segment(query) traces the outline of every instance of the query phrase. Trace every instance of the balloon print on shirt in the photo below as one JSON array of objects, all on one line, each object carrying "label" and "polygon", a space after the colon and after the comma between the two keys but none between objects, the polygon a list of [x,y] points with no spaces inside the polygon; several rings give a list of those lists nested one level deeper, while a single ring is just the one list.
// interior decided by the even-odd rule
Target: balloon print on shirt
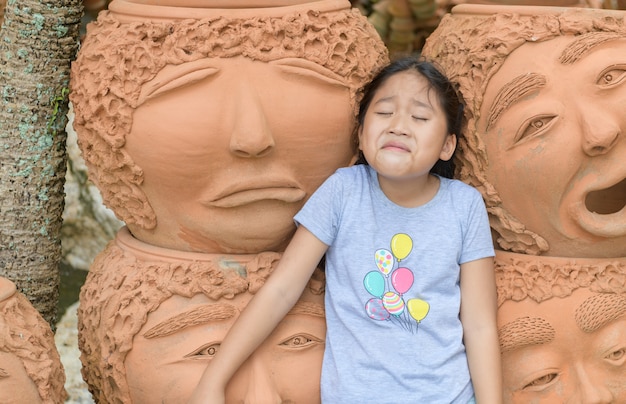
[{"label": "balloon print on shirt", "polygon": [[363,280],[365,289],[374,297],[369,299],[365,305],[366,314],[372,319],[379,321],[393,321],[407,331],[416,333],[420,323],[428,314],[430,307],[428,302],[418,298],[411,298],[405,302],[405,293],[412,287],[414,280],[413,270],[400,265],[401,261],[405,259],[411,252],[413,244],[412,240],[407,234],[399,233],[392,237],[390,246],[392,250],[378,249],[375,253],[375,261],[377,269],[367,273]]}]

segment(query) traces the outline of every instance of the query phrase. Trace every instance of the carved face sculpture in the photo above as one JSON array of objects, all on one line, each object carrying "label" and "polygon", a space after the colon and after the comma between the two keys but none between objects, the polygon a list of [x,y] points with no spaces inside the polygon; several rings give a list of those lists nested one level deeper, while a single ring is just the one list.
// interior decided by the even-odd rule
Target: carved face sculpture
[{"label": "carved face sculpture", "polygon": [[0,351],[0,402],[8,404],[33,403],[33,404],[42,403],[36,384],[30,378],[25,369],[21,360],[14,354],[6,352]]},{"label": "carved face sculpture", "polygon": [[[205,368],[233,323],[271,273],[282,254],[274,252],[245,255],[203,254],[164,249],[138,241],[124,227],[111,244],[96,258],[81,292],[78,314],[79,341],[83,377],[97,401],[134,403],[185,403],[196,386]],[[319,402],[319,385],[325,336],[324,301],[324,274],[317,269],[296,305],[271,335],[236,373],[227,388],[227,402]]]},{"label": "carved face sculpture", "polygon": [[49,325],[41,316],[24,295],[17,292],[15,284],[6,278],[0,277],[0,403],[13,404],[27,403],[40,404],[50,404],[63,402],[67,395],[64,388],[65,376],[54,341],[54,336]]},{"label": "carved face sculpture", "polygon": [[161,247],[196,252],[254,253],[262,251],[282,251],[295,229],[292,218],[310,195],[338,167],[349,165],[356,151],[354,133],[357,92],[387,60],[387,51],[375,30],[348,1],[268,1],[218,2],[214,1],[164,2],[115,0],[89,29],[72,71],[71,98],[75,113],[74,125],[91,178],[102,193],[104,201],[138,239]]},{"label": "carved face sculpture", "polygon": [[[250,293],[243,293],[230,300],[223,299],[217,302],[199,294],[189,299],[178,296],[173,296],[161,304],[155,312],[149,314],[147,321],[133,340],[133,348],[124,361],[132,403],[182,403],[187,401],[195,388],[208,362],[219,349],[220,343],[233,323],[252,297]],[[284,402],[303,403],[319,402],[319,383],[325,335],[323,296],[305,291],[302,298],[268,338],[241,367],[233,377],[227,388],[226,402],[275,403]]]},{"label": "carved face sculpture", "polygon": [[615,403],[626,402],[626,300],[625,294],[605,293],[595,293],[586,288],[576,289],[568,298],[555,298],[539,303],[529,299],[519,302],[507,301],[500,307],[498,315],[504,366],[503,371],[506,402],[515,404],[568,402],[595,403]]},{"label": "carved face sculpture", "polygon": [[294,230],[293,217],[307,197],[338,167],[348,165],[354,153],[350,136],[353,120],[349,89],[335,73],[314,63],[294,58],[279,59],[268,63],[237,57],[204,59],[166,68],[144,86],[142,103],[134,112],[132,128],[127,138],[125,149],[143,171],[144,179],[142,187],[158,219],[158,231],[134,229],[133,234],[144,241],[163,246],[162,234],[168,234],[167,247],[200,251],[251,252],[269,250],[282,251]]},{"label": "carved face sculpture", "polygon": [[489,160],[486,174],[502,200],[502,206],[523,222],[530,231],[540,234],[550,245],[549,255],[587,257],[626,256],[626,166],[623,162],[626,157],[626,37],[608,33],[591,33],[579,36],[568,35],[541,42],[524,44],[511,53],[496,74],[490,79],[485,92],[478,129],[482,133]]},{"label": "carved face sculpture", "polygon": [[460,143],[457,165],[460,177],[478,188],[485,198],[495,239],[501,249],[520,253],[570,257],[617,257],[626,255],[626,167],[622,162],[626,154],[626,52],[625,13],[620,11],[568,8],[461,5],[445,18],[427,42],[423,53],[439,62],[450,79],[457,84],[466,104],[464,133]]}]

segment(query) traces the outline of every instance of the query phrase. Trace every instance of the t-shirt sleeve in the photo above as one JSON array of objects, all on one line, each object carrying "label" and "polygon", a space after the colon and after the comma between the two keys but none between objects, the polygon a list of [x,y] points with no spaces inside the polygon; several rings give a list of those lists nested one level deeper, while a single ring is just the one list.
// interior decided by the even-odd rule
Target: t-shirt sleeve
[{"label": "t-shirt sleeve", "polygon": [[461,264],[482,258],[491,257],[495,255],[488,216],[485,204],[479,192],[472,188],[472,192],[473,196],[469,205],[467,225],[463,240],[463,247],[459,262]]},{"label": "t-shirt sleeve", "polygon": [[295,215],[294,219],[297,225],[301,225],[305,227],[322,242],[330,246],[336,237],[341,214],[342,196],[341,178],[339,174],[335,173],[328,178],[311,196],[300,211]]}]

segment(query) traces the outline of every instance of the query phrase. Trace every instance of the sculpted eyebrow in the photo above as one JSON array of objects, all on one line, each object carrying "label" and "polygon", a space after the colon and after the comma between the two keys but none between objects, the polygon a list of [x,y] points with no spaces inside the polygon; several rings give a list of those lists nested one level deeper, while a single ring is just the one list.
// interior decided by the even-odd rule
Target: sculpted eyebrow
[{"label": "sculpted eyebrow", "polygon": [[[149,339],[167,336],[189,327],[215,321],[221,321],[230,319],[236,316],[240,312],[236,307],[227,303],[216,303],[203,305],[183,312],[168,318],[162,321],[148,330],[143,334],[144,338]],[[292,315],[303,314],[323,318],[325,314],[323,305],[309,302],[298,302],[287,315]]]},{"label": "sculpted eyebrow", "polygon": [[487,118],[487,125],[486,129],[489,130],[497,121],[504,112],[513,104],[529,94],[546,86],[546,80],[545,76],[535,73],[528,73],[516,77],[507,83],[500,89],[491,105]]},{"label": "sculpted eyebrow", "polygon": [[559,62],[565,65],[573,64],[591,52],[592,52],[594,48],[608,41],[622,39],[626,39],[623,33],[611,32],[592,32],[579,36],[564,49],[559,58]]},{"label": "sculpted eyebrow", "polygon": [[318,317],[325,317],[325,310],[323,305],[317,303],[307,302],[298,302],[290,311],[287,315],[308,315]]},{"label": "sculpted eyebrow", "polygon": [[555,334],[554,328],[545,319],[527,316],[517,319],[502,326],[498,331],[501,351],[502,353],[522,348],[526,346],[546,344],[554,340]]},{"label": "sculpted eyebrow", "polygon": [[238,313],[238,309],[234,306],[226,303],[217,303],[204,305],[191,309],[168,318],[146,331],[143,336],[148,339],[161,337],[170,335],[179,331],[185,328],[214,321],[220,321],[232,318]]},{"label": "sculpted eyebrow", "polygon": [[5,378],[10,376],[8,372],[3,368],[0,368],[0,378]]},{"label": "sculpted eyebrow", "polygon": [[579,328],[586,333],[590,333],[595,331],[607,324],[626,314],[626,298],[622,295],[610,293],[591,296],[581,303],[575,312],[575,320]]}]

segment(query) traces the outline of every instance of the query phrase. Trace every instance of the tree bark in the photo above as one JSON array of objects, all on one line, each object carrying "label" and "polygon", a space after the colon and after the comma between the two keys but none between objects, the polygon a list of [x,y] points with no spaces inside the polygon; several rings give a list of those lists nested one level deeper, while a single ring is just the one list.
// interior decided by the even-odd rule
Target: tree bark
[{"label": "tree bark", "polygon": [[2,25],[4,17],[4,11],[6,4],[6,0],[0,0],[0,30]]},{"label": "tree bark", "polygon": [[8,0],[5,7],[4,20],[0,34],[0,275],[12,280],[54,329],[59,286],[59,264],[61,257],[60,233],[64,200],[63,186],[66,167],[65,142],[66,138],[65,127],[67,119],[70,65],[77,52],[82,8],[82,0]]}]

